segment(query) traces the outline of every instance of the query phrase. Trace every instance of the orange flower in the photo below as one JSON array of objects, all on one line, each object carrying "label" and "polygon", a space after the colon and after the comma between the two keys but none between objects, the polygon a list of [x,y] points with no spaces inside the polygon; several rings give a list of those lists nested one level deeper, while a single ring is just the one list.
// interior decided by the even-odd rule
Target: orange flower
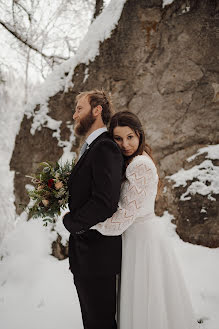
[{"label": "orange flower", "polygon": [[62,188],[63,187],[63,183],[60,181],[59,181],[55,183],[55,188],[58,190]]},{"label": "orange flower", "polygon": [[45,199],[43,200],[42,201],[43,204],[46,208],[49,204],[49,201]]},{"label": "orange flower", "polygon": [[37,190],[41,190],[45,187],[43,185],[39,185],[37,188]]}]

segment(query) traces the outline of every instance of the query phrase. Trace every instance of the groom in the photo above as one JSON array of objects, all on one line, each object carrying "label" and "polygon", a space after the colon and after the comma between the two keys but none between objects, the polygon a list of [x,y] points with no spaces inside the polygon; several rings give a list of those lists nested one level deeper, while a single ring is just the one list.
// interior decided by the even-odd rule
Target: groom
[{"label": "groom", "polygon": [[95,230],[89,230],[92,226],[112,216],[117,209],[117,205],[119,200],[123,163],[123,159],[120,150],[114,141],[109,136],[106,126],[109,122],[111,117],[112,111],[111,105],[104,92],[97,90],[80,93],[76,99],[76,106],[73,118],[75,122],[74,126],[75,132],[78,136],[84,136],[86,140],[82,147],[79,155],[79,159],[70,176],[68,184],[69,192],[69,206],[70,212],[65,215],[63,221],[65,228],[70,232],[69,247],[69,256],[70,268],[72,272],[80,303],[84,328],[87,329],[117,329],[115,318],[116,306],[116,275],[120,273],[121,261],[121,236],[104,236]]}]

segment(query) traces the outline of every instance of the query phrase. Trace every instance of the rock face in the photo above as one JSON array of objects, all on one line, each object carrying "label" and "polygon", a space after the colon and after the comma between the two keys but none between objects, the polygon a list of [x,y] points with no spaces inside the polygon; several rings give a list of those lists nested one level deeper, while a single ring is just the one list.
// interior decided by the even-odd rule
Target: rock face
[{"label": "rock face", "polygon": [[219,156],[219,145],[210,145],[212,146],[200,149],[202,151],[201,154],[193,156],[191,161],[184,161],[184,169],[180,169],[177,173],[165,178],[165,188],[161,199],[159,202],[159,208],[160,214],[167,209],[175,217],[174,221],[177,227],[177,231],[181,238],[185,241],[191,242],[195,244],[201,244],[210,247],[218,247],[219,227],[219,215],[218,211],[219,191],[219,160],[214,156],[211,157],[207,152],[209,149],[214,150],[214,155]]},{"label": "rock face", "polygon": [[[209,200],[207,196],[193,195],[190,200],[180,202],[180,196],[185,192],[185,187],[171,188],[173,184],[163,177],[169,176],[186,166],[186,159],[203,146],[218,143],[216,114],[219,107],[219,66],[218,62],[219,46],[219,6],[217,0],[176,0],[170,5],[162,8],[162,0],[127,0],[118,24],[109,38],[100,45],[99,54],[89,65],[81,64],[77,66],[72,77],[73,87],[51,96],[49,102],[49,116],[54,119],[62,121],[61,130],[61,141],[69,140],[70,136],[69,123],[76,94],[84,90],[102,87],[111,93],[116,111],[129,110],[139,115],[144,125],[148,144],[152,147],[157,164],[167,192],[161,195],[156,206],[156,211],[160,216],[163,211],[167,210],[174,215],[177,226],[177,231],[181,238],[192,243],[196,243],[211,247],[219,247],[219,221],[217,215],[216,202]],[[11,161],[11,169],[15,171],[15,184],[16,206],[20,203],[28,203],[24,187],[26,183],[25,175],[34,171],[37,163],[45,159],[52,161],[59,159],[62,154],[62,147],[58,146],[57,139],[53,135],[53,131],[44,127],[31,136],[30,129],[33,119],[25,116],[22,123]],[[204,220],[203,213],[199,213],[204,203],[209,215],[208,220]],[[77,149],[78,145],[73,145],[73,150]],[[40,105],[34,110],[39,112]],[[90,75],[84,79],[87,71]]]}]

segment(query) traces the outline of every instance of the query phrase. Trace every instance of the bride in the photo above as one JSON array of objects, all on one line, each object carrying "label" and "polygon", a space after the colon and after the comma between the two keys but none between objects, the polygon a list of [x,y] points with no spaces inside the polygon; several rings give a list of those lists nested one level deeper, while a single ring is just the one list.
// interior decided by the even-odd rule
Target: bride
[{"label": "bride", "polygon": [[131,112],[123,111],[115,114],[111,120],[109,132],[122,151],[125,161],[126,169],[122,185],[118,209],[111,218],[92,227],[104,235],[122,235],[123,250],[122,255],[121,288],[120,292],[119,313],[119,329],[193,329],[198,327],[194,316],[189,295],[186,289],[183,277],[178,266],[176,257],[169,242],[162,231],[154,213],[154,206],[159,184],[159,179],[156,168],[152,158],[150,147],[146,144],[144,131],[138,117]]}]

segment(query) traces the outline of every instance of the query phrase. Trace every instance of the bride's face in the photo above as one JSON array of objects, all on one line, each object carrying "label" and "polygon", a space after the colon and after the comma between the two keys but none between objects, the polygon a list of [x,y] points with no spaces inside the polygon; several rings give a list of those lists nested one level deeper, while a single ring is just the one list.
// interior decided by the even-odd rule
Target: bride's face
[{"label": "bride's face", "polygon": [[114,128],[113,133],[113,138],[120,148],[124,156],[130,156],[132,155],[137,151],[139,144],[139,137],[131,128],[127,126],[123,127],[118,126]]}]

